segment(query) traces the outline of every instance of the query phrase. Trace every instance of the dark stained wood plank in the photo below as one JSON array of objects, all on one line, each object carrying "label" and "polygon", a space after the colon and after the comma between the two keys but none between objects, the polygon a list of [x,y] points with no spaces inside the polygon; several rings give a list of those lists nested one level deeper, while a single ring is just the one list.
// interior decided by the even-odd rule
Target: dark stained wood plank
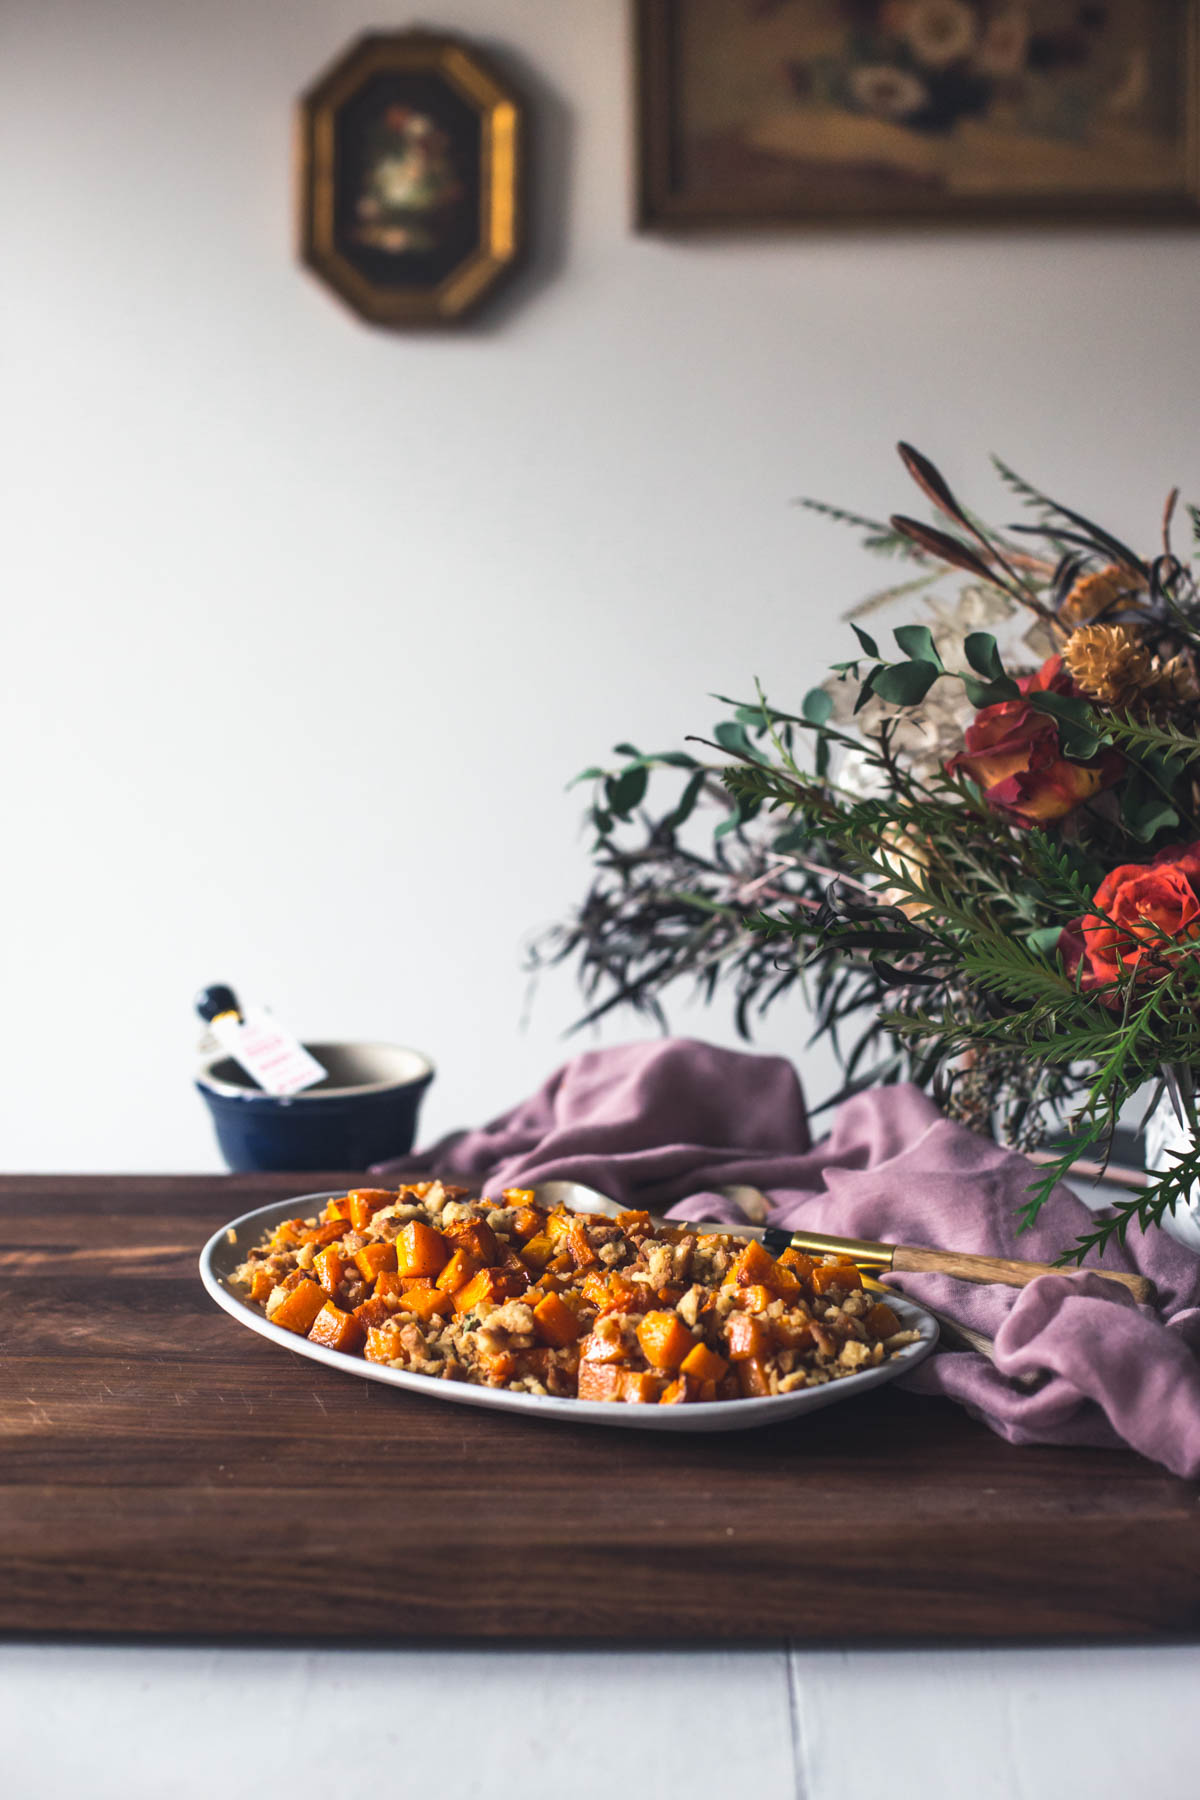
[{"label": "dark stained wood plank", "polygon": [[324,1370],[241,1329],[206,1298],[194,1268],[202,1242],[228,1218],[286,1194],[346,1185],[354,1177],[0,1178],[0,1616],[0,1630],[325,1640],[511,1640],[921,1642],[1194,1635],[1200,1626],[1200,1499],[1195,1488],[1126,1453],[1010,1448],[951,1405],[889,1389],[771,1431],[694,1439],[550,1425],[455,1407]]}]

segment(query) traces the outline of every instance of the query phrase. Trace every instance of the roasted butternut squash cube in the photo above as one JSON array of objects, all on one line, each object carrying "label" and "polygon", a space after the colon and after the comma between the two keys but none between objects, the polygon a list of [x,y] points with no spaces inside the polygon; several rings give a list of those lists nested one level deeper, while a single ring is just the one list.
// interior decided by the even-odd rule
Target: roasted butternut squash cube
[{"label": "roasted butternut squash cube", "polygon": [[315,1282],[305,1279],[289,1290],[276,1288],[267,1302],[266,1315],[271,1322],[301,1335],[306,1335],[326,1301],[325,1291]]},{"label": "roasted butternut squash cube", "polygon": [[789,1245],[776,1259],[779,1264],[792,1270],[802,1282],[807,1281],[816,1265],[815,1259],[794,1247]]},{"label": "roasted butternut squash cube", "polygon": [[753,1358],[761,1357],[767,1347],[767,1337],[764,1328],[757,1318],[747,1313],[734,1312],[729,1315],[725,1325],[726,1340],[731,1361],[736,1363]]},{"label": "roasted butternut squash cube", "polygon": [[399,1328],[395,1323],[388,1322],[372,1326],[367,1331],[363,1353],[365,1360],[383,1364],[389,1364],[403,1359],[403,1349],[399,1336]]},{"label": "roasted butternut squash cube", "polygon": [[747,1398],[766,1397],[771,1392],[765,1360],[758,1356],[745,1359],[735,1365],[742,1396]]},{"label": "roasted butternut squash cube", "polygon": [[523,1188],[514,1187],[502,1190],[502,1197],[508,1206],[515,1207],[533,1207],[536,1203],[535,1190]]},{"label": "roasted butternut squash cube", "polygon": [[653,1373],[626,1369],[622,1372],[621,1397],[626,1404],[657,1404],[661,1398],[665,1382],[662,1376]]},{"label": "roasted butternut squash cube", "polygon": [[391,1318],[396,1308],[395,1298],[389,1299],[376,1295],[353,1309],[354,1315],[361,1325],[369,1332],[371,1328],[387,1323]]},{"label": "roasted butternut squash cube", "polygon": [[740,1309],[753,1314],[763,1314],[771,1304],[779,1298],[774,1290],[764,1285],[754,1285],[736,1289],[735,1305]]},{"label": "roasted butternut squash cube", "polygon": [[341,1253],[335,1245],[330,1244],[318,1252],[313,1261],[312,1268],[321,1286],[327,1294],[335,1293],[343,1278],[345,1267]]},{"label": "roasted butternut squash cube", "polygon": [[679,1369],[697,1341],[677,1313],[662,1311],[651,1311],[643,1317],[637,1328],[638,1341],[647,1360],[657,1369],[673,1372]]},{"label": "roasted butternut squash cube", "polygon": [[576,1216],[571,1222],[566,1239],[566,1247],[577,1269],[587,1269],[596,1266],[599,1260],[588,1238],[585,1224],[582,1218]]},{"label": "roasted butternut squash cube", "polygon": [[791,1268],[775,1260],[769,1279],[765,1284],[769,1286],[777,1296],[788,1301],[798,1298],[801,1292],[801,1283],[799,1277]]},{"label": "roasted butternut squash cube", "polygon": [[661,1395],[659,1403],[665,1405],[694,1402],[698,1396],[698,1385],[689,1379],[687,1375],[681,1373],[666,1386]]},{"label": "roasted butternut squash cube", "polygon": [[403,1295],[401,1301],[401,1311],[411,1313],[423,1322],[427,1322],[436,1316],[450,1314],[454,1309],[453,1296],[428,1286],[423,1288],[409,1289]]},{"label": "roasted butternut squash cube", "polygon": [[535,1328],[538,1337],[543,1344],[555,1347],[563,1347],[576,1341],[581,1336],[581,1326],[574,1312],[557,1294],[547,1294],[533,1309]]},{"label": "roasted butternut squash cube", "polygon": [[265,1302],[270,1296],[276,1284],[276,1279],[274,1275],[264,1268],[256,1268],[250,1278],[249,1298],[255,1302]]},{"label": "roasted butternut squash cube", "polygon": [[382,1271],[374,1282],[373,1297],[380,1299],[388,1299],[398,1301],[403,1295],[406,1283],[395,1269]]},{"label": "roasted butternut squash cube", "polygon": [[817,1264],[812,1273],[811,1282],[814,1293],[824,1293],[835,1287],[840,1287],[847,1290],[863,1287],[862,1275],[854,1265],[842,1262]]},{"label": "roasted butternut squash cube", "polygon": [[812,1321],[794,1313],[780,1318],[767,1321],[772,1339],[776,1346],[783,1349],[799,1350],[808,1348],[814,1341]]},{"label": "roasted butternut squash cube", "polygon": [[350,1220],[356,1230],[362,1231],[375,1213],[385,1206],[393,1204],[397,1197],[395,1191],[363,1188],[349,1191],[347,1201]]},{"label": "roasted butternut squash cube", "polygon": [[694,1346],[683,1359],[680,1367],[681,1373],[699,1383],[709,1381],[716,1383],[726,1374],[729,1365],[725,1359],[702,1343]]},{"label": "roasted butternut squash cube", "polygon": [[393,1271],[397,1269],[397,1252],[393,1243],[367,1243],[353,1253],[353,1259],[357,1268],[365,1280],[372,1283],[383,1271]]},{"label": "roasted butternut squash cube", "polygon": [[461,1314],[468,1313],[484,1301],[499,1305],[506,1299],[516,1297],[515,1293],[509,1290],[515,1279],[510,1271],[483,1268],[452,1295],[454,1309]]},{"label": "roasted butternut squash cube", "polygon": [[461,1248],[474,1257],[482,1267],[490,1267],[502,1262],[502,1251],[500,1243],[491,1227],[483,1220],[460,1222],[446,1227],[445,1236],[452,1241],[446,1248],[447,1257],[452,1248]]},{"label": "roasted butternut squash cube", "polygon": [[776,1267],[775,1260],[758,1240],[749,1240],[735,1260],[732,1271],[736,1284],[740,1286],[770,1285]]},{"label": "roasted butternut squash cube", "polygon": [[301,1235],[301,1243],[311,1244],[320,1248],[333,1242],[343,1236],[349,1227],[347,1220],[335,1219],[318,1225],[305,1228]]},{"label": "roasted butternut squash cube", "polygon": [[510,1228],[513,1235],[522,1243],[541,1233],[545,1215],[542,1209],[526,1204],[518,1207]]},{"label": "roasted butternut squash cube", "polygon": [[623,1398],[623,1378],[626,1371],[615,1363],[584,1361],[579,1366],[577,1397],[581,1400],[605,1402],[620,1402]]},{"label": "roasted butternut squash cube", "polygon": [[545,1232],[540,1232],[524,1242],[521,1253],[523,1261],[535,1271],[543,1270],[554,1254],[553,1242]]},{"label": "roasted butternut squash cube", "polygon": [[649,1213],[643,1210],[632,1209],[619,1212],[614,1222],[628,1233],[635,1235],[646,1235],[652,1230],[652,1219]]},{"label": "roasted butternut squash cube", "polygon": [[397,1270],[405,1276],[436,1276],[450,1259],[451,1248],[441,1232],[418,1221],[411,1221],[402,1227],[395,1244]]},{"label": "roasted butternut squash cube", "polygon": [[453,1252],[436,1277],[435,1285],[442,1291],[452,1294],[479,1272],[481,1266],[469,1252],[460,1248]]},{"label": "roasted butternut squash cube", "polygon": [[359,1349],[363,1343],[365,1335],[363,1325],[354,1315],[339,1308],[328,1300],[318,1313],[308,1333],[309,1341],[350,1354]]},{"label": "roasted butternut squash cube", "polygon": [[885,1339],[901,1329],[900,1319],[891,1307],[885,1302],[880,1301],[873,1305],[866,1314],[863,1320],[866,1329],[871,1337],[877,1340]]}]

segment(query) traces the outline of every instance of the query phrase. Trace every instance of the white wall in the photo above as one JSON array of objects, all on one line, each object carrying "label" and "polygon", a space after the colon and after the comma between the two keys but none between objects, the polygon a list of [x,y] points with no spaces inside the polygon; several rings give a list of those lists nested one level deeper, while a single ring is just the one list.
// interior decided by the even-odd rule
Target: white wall
[{"label": "white wall", "polygon": [[[630,77],[625,0],[445,0],[424,21],[478,35],[527,77],[541,135],[539,263],[500,311],[451,340],[386,334],[361,325],[296,266],[292,246],[292,97],[358,31],[410,18],[336,0],[8,0],[0,26],[3,666],[3,1166],[28,1169],[216,1167],[205,1118],[189,1084],[192,989],[220,977],[273,1004],[309,1035],[384,1036],[426,1047],[442,1070],[425,1114],[432,1131],[495,1111],[558,1061],[575,998],[566,977],[544,988],[523,1035],[519,941],[579,892],[587,866],[567,777],[622,736],[659,747],[711,722],[710,689],[746,689],[757,672],[780,694],[798,693],[843,642],[836,616],[872,574],[849,541],[788,505],[802,491],[882,510],[910,499],[890,445],[907,434],[987,502],[985,452],[992,446],[1060,492],[1148,539],[1171,481],[1198,489],[1200,241],[1171,233],[803,235],[672,242],[630,230]],[[798,1048],[803,1021],[780,1016],[763,1043]],[[685,1014],[685,1026],[729,1034],[715,1019]]]}]

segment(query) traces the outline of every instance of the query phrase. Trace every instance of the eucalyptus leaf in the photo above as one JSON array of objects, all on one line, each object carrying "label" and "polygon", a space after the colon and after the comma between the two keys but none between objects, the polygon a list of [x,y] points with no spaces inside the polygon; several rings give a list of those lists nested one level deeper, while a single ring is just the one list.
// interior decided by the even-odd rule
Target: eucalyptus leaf
[{"label": "eucalyptus leaf", "polygon": [[802,710],[805,720],[814,725],[821,726],[828,722],[833,713],[834,705],[832,697],[824,688],[816,687],[808,691],[802,703]]},{"label": "eucalyptus leaf", "polygon": [[922,625],[905,625],[895,628],[893,635],[900,649],[912,660],[932,663],[939,671],[945,667],[936,648],[930,629]]},{"label": "eucalyptus leaf", "polygon": [[937,666],[927,661],[914,661],[887,666],[880,670],[875,677],[873,688],[877,697],[892,704],[907,706],[915,705],[922,701],[941,672]]},{"label": "eucalyptus leaf", "polygon": [[867,655],[875,659],[879,659],[880,653],[875,639],[855,623],[851,622],[851,627]]},{"label": "eucalyptus leaf", "polygon": [[966,636],[963,647],[969,666],[988,682],[995,682],[1007,679],[995,637],[989,632],[974,632]]}]

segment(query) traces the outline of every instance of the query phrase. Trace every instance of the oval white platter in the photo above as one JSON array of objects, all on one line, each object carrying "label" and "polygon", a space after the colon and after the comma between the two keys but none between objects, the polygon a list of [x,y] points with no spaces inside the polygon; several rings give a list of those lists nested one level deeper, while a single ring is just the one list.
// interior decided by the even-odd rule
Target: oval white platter
[{"label": "oval white platter", "polygon": [[[212,1299],[238,1322],[287,1350],[344,1373],[448,1402],[518,1413],[548,1421],[654,1431],[725,1432],[772,1424],[849,1399],[907,1373],[932,1352],[938,1338],[937,1322],[917,1304],[889,1289],[887,1299],[905,1329],[917,1330],[919,1339],[882,1364],[815,1388],[762,1398],[668,1406],[601,1403],[523,1393],[446,1380],[381,1365],[318,1345],[268,1321],[262,1312],[242,1299],[233,1285],[233,1273],[266,1232],[285,1219],[315,1215],[335,1191],[296,1196],[244,1214],[213,1234],[200,1257],[200,1277]],[[598,1210],[593,1196],[575,1210]],[[737,1235],[758,1236],[751,1227]]]}]

